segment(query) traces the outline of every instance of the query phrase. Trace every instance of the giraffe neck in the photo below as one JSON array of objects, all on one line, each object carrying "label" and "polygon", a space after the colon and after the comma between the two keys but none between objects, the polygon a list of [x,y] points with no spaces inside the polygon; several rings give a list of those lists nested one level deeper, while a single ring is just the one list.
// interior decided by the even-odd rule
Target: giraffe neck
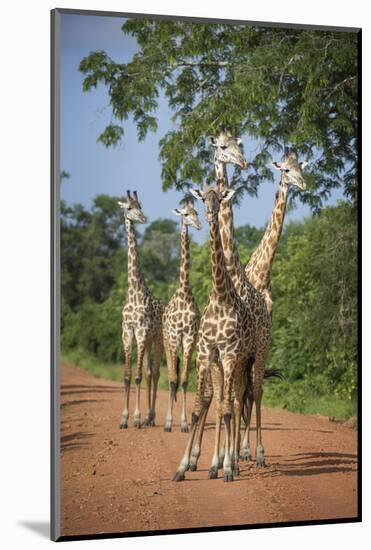
[{"label": "giraffe neck", "polygon": [[[221,202],[219,214],[219,224],[222,244],[225,257],[226,267],[232,276],[243,276],[243,267],[240,260],[234,236],[234,231],[233,212],[231,202]],[[228,178],[225,164],[215,160],[215,166],[217,181],[217,188],[220,192],[228,189]]]},{"label": "giraffe neck", "polygon": [[127,233],[128,251],[128,286],[136,289],[144,285],[143,277],[140,270],[136,236],[133,221],[126,219],[125,224]]},{"label": "giraffe neck", "polygon": [[266,230],[262,239],[256,250],[254,252],[247,267],[251,264],[256,266],[257,269],[262,269],[266,274],[267,281],[270,280],[270,273],[280,237],[281,236],[286,208],[288,192],[288,187],[281,177],[279,188],[276,194],[275,202],[270,221],[267,226]]},{"label": "giraffe neck", "polygon": [[223,301],[227,301],[232,289],[232,283],[226,268],[220,233],[218,220],[217,219],[210,222],[210,236],[211,258],[212,288],[213,294],[221,300]]},{"label": "giraffe neck", "polygon": [[189,274],[190,272],[190,241],[188,233],[188,229],[187,225],[182,222],[181,233],[181,245],[180,262],[180,266],[179,285],[184,291],[190,288]]},{"label": "giraffe neck", "polygon": [[215,158],[214,161],[215,170],[216,176],[216,180],[220,180],[225,179],[226,181],[226,186],[228,183],[228,179],[226,167],[226,164],[220,161]]}]

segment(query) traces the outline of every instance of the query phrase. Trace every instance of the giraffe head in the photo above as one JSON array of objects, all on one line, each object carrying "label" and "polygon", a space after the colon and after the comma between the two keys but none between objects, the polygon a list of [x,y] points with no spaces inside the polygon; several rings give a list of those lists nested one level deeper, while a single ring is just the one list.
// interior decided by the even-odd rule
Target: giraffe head
[{"label": "giraffe head", "polygon": [[200,230],[202,226],[198,216],[198,213],[191,202],[187,202],[182,209],[176,208],[171,211],[177,215],[181,216],[182,222],[184,225],[188,226],[188,225]]},{"label": "giraffe head", "polygon": [[127,199],[124,201],[118,201],[119,206],[123,210],[125,218],[133,222],[143,223],[147,223],[147,219],[142,210],[142,208],[137,195],[137,191],[133,191],[133,197],[128,189],[127,194]]},{"label": "giraffe head", "polygon": [[218,221],[218,216],[220,208],[220,204],[223,202],[227,202],[231,199],[235,192],[235,190],[228,189],[221,192],[211,187],[207,187],[203,193],[200,189],[190,189],[190,191],[195,198],[200,199],[204,202],[205,212],[205,217],[209,224],[214,223]]},{"label": "giraffe head", "polygon": [[215,150],[215,160],[225,164],[229,163],[238,165],[239,167],[243,169],[247,168],[247,162],[241,150],[241,139],[234,136],[229,129],[222,128],[216,136],[210,136],[210,141]]},{"label": "giraffe head", "polygon": [[306,190],[306,184],[304,179],[303,172],[304,167],[308,164],[306,161],[302,162],[298,162],[297,154],[295,149],[291,149],[285,148],[285,152],[284,154],[283,161],[279,163],[277,162],[273,162],[273,166],[277,169],[281,171],[281,177],[284,183],[285,183],[289,186],[295,186],[302,190]]}]

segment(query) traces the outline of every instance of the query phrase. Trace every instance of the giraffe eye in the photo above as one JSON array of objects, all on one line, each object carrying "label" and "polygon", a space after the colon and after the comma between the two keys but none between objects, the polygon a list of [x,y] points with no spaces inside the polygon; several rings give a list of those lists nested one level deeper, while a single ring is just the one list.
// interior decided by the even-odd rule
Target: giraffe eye
[{"label": "giraffe eye", "polygon": [[222,150],[223,150],[227,149],[227,145],[222,145],[220,146]]},{"label": "giraffe eye", "polygon": [[285,169],[284,171],[285,173],[289,173],[290,171],[290,169]]}]

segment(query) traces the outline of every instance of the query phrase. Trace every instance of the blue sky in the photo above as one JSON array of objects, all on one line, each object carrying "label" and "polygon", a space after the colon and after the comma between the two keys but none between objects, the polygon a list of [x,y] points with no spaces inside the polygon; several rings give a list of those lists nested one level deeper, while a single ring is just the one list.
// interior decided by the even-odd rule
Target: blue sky
[{"label": "blue sky", "polygon": [[[149,133],[144,142],[138,143],[135,125],[129,120],[125,124],[125,136],[122,144],[115,148],[105,148],[96,138],[111,120],[111,112],[106,89],[103,85],[85,94],[82,90],[82,76],[78,69],[80,60],[94,50],[104,50],[114,61],[127,62],[138,49],[136,41],[121,32],[122,18],[84,15],[69,15],[63,14],[61,26],[61,168],[70,173],[71,177],[62,183],[61,196],[69,204],[80,203],[89,208],[95,195],[102,193],[113,195],[122,195],[126,189],[136,189],[142,201],[143,209],[150,221],[159,218],[175,218],[171,211],[181,199],[181,193],[173,190],[162,192],[161,167],[158,157],[158,141],[171,127],[170,112],[165,100],[161,101],[157,115],[159,128],[156,134]],[[235,209],[235,226],[249,224],[261,227],[265,225],[270,216],[278,183],[278,172],[275,181],[261,184],[257,198],[245,197],[240,207]],[[296,209],[287,214],[286,220],[299,220],[311,214],[308,207],[298,204]],[[248,161],[254,157],[253,144],[243,135],[244,150]],[[205,221],[202,230],[192,232],[198,242],[204,241],[209,232]],[[336,190],[328,202],[333,205],[341,195],[341,190]]]}]

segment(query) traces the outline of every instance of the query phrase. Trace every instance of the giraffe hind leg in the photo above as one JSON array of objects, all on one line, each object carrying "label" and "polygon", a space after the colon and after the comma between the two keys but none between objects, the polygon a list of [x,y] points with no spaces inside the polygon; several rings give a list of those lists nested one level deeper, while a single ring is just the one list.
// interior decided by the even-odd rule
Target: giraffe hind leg
[{"label": "giraffe hind leg", "polygon": [[157,388],[160,375],[160,368],[163,351],[162,335],[157,338],[157,339],[154,343],[154,358],[152,372],[152,383],[151,398],[151,402],[148,426],[155,427],[156,408]]},{"label": "giraffe hind leg", "polygon": [[233,438],[232,429],[233,402],[232,397],[232,390],[233,390],[236,365],[234,359],[229,358],[223,361],[224,384],[223,399],[223,404],[222,408],[225,428],[225,455],[223,465],[224,482],[229,482],[233,481],[233,463],[231,450]]},{"label": "giraffe hind leg", "polygon": [[254,360],[252,358],[248,363],[245,368],[245,377],[244,382],[245,388],[242,400],[242,411],[244,414],[245,428],[240,457],[241,460],[246,462],[251,460],[250,439],[250,433],[251,419],[254,401],[252,387],[252,382],[251,371],[253,364]]},{"label": "giraffe hind leg", "polygon": [[147,387],[147,413],[145,418],[143,422],[142,421],[142,426],[150,426],[151,418],[151,392],[153,380],[153,368],[150,363],[150,349],[147,349],[144,355],[143,364],[143,368],[145,376]]},{"label": "giraffe hind leg", "polygon": [[131,378],[131,355],[132,351],[133,331],[125,326],[123,328],[123,334],[122,336],[123,340],[124,352],[125,356],[124,371],[124,407],[122,413],[119,427],[122,429],[128,429],[129,407],[130,390]]},{"label": "giraffe hind leg", "polygon": [[143,366],[143,361],[147,351],[146,346],[146,342],[144,337],[140,339],[136,334],[137,346],[137,369],[135,378],[136,390],[136,404],[134,414],[134,427],[139,429],[141,426],[141,417],[140,402],[141,386]]},{"label": "giraffe hind leg", "polygon": [[240,455],[240,459],[243,461],[251,461],[250,438],[250,428],[252,412],[254,402],[252,396],[248,396],[246,405],[247,407],[246,423],[243,441],[242,443],[242,447]]},{"label": "giraffe hind leg", "polygon": [[256,433],[257,437],[256,460],[256,467],[265,467],[264,448],[262,443],[261,428],[261,409],[262,391],[260,391],[255,400],[256,406]]},{"label": "giraffe hind leg", "polygon": [[164,430],[166,432],[171,432],[173,423],[173,405],[176,400],[176,393],[178,381],[177,371],[177,367],[179,360],[175,346],[170,347],[168,344],[165,349],[166,349],[166,355],[168,371],[169,389],[168,404],[168,408],[166,418],[165,417]]},{"label": "giraffe hind leg", "polygon": [[188,426],[186,408],[186,398],[190,366],[191,362],[192,351],[192,347],[189,349],[184,349],[183,358],[183,369],[181,377],[182,400],[181,425],[181,432],[186,433],[189,431]]}]

